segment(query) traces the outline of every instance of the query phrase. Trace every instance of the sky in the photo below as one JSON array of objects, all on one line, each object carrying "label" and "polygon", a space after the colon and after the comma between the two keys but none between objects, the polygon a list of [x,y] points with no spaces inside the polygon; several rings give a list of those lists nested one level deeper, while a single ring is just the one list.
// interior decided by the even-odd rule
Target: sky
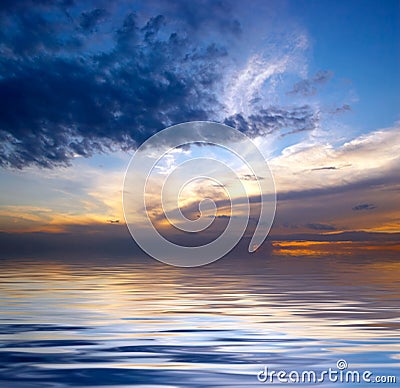
[{"label": "sky", "polygon": [[[183,122],[205,120],[226,124],[248,135],[266,158],[274,177],[277,196],[277,209],[269,240],[280,241],[311,240],[326,241],[347,240],[384,241],[389,245],[399,240],[400,226],[400,115],[400,5],[399,1],[195,1],[71,1],[2,1],[0,7],[0,181],[0,239],[5,256],[15,251],[28,256],[36,250],[69,251],[73,248],[107,252],[130,250],[133,245],[125,224],[121,198],[125,171],[134,151],[154,134],[169,126]],[[230,160],[223,151],[210,147],[200,150],[195,146],[181,155],[213,154],[219,160]],[[186,198],[194,200],[184,203],[189,212],[205,193],[204,184],[192,187]],[[226,215],[222,209],[217,220],[223,224]],[[215,190],[211,193],[223,204],[221,194]],[[179,160],[170,154],[169,162]]]}]

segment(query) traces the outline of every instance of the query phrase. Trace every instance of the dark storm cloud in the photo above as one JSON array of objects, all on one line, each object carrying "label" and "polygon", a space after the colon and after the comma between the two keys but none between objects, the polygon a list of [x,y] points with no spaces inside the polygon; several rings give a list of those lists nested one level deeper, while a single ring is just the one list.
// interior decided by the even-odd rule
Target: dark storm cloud
[{"label": "dark storm cloud", "polygon": [[[2,26],[10,25],[9,33],[2,29],[2,50],[0,89],[0,133],[1,147],[0,164],[21,167],[31,164],[47,167],[67,163],[75,154],[84,156],[118,147],[132,147],[142,142],[154,132],[170,124],[190,120],[205,120],[211,113],[211,106],[217,107],[209,88],[218,78],[216,63],[225,56],[225,51],[215,44],[193,46],[189,38],[176,32],[170,32],[163,16],[155,16],[140,25],[134,13],[128,13],[121,22],[120,27],[113,31],[112,48],[103,50],[101,41],[98,45],[99,50],[89,55],[84,55],[79,48],[88,44],[87,35],[82,35],[81,31],[92,30],[98,21],[105,17],[107,11],[98,9],[82,12],[78,18],[80,27],[77,33],[73,24],[68,31],[51,20],[42,7],[37,6],[29,10],[22,9],[2,16]],[[51,8],[55,21],[64,16],[57,9]],[[77,48],[71,52],[69,45],[74,39]]]},{"label": "dark storm cloud", "polygon": [[[149,18],[149,10],[141,13],[122,2],[117,6],[101,1],[96,3],[63,1],[25,1],[18,2],[2,2],[0,9],[0,100],[0,165],[21,168],[30,165],[49,167],[68,164],[74,156],[88,157],[96,153],[135,148],[153,134],[169,125],[195,120],[214,120],[223,109],[218,96],[225,68],[229,60],[229,42],[239,39],[242,32],[239,21],[233,15],[228,2],[158,2],[158,7],[148,6],[161,11]],[[267,134],[279,130],[286,134],[312,129],[317,119],[310,106],[286,109],[278,107],[262,109],[256,114],[245,117],[239,113],[224,121],[252,136]]]},{"label": "dark storm cloud", "polygon": [[352,210],[355,211],[372,210],[376,208],[377,207],[373,204],[369,204],[368,203],[364,204],[360,204],[353,207]]},{"label": "dark storm cloud", "polygon": [[332,78],[333,74],[330,70],[320,70],[311,78],[302,80],[293,85],[293,89],[286,94],[293,95],[312,96],[316,94],[318,86],[324,84]]},{"label": "dark storm cloud", "polygon": [[101,9],[97,8],[88,12],[84,12],[81,14],[80,21],[80,26],[86,31],[92,31],[99,22],[105,18],[108,14],[108,13],[105,9]]},{"label": "dark storm cloud", "polygon": [[21,9],[35,5],[42,7],[57,5],[63,5],[72,4],[73,2],[72,0],[70,1],[62,0],[58,1],[50,0],[36,0],[38,1],[30,0],[21,0],[17,1],[13,0],[2,0],[0,3],[0,12],[10,11],[14,11],[20,9]]},{"label": "dark storm cloud", "polygon": [[177,15],[186,21],[188,28],[191,32],[200,32],[204,38],[208,32],[216,29],[223,34],[229,34],[236,38],[242,33],[242,28],[239,21],[232,12],[232,7],[230,1],[222,1],[208,0],[196,1],[178,0],[174,1],[167,0],[161,1],[165,6],[166,10],[165,13],[168,14]]}]

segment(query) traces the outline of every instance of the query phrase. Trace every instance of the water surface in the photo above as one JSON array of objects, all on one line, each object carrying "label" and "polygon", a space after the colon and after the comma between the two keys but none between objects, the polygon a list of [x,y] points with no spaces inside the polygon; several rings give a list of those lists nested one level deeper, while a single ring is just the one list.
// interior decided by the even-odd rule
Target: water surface
[{"label": "water surface", "polygon": [[264,367],[285,371],[310,369],[321,370],[335,366],[338,359],[344,359],[352,369],[371,370],[376,375],[395,375],[399,379],[400,352],[399,339],[400,262],[394,258],[354,258],[333,256],[320,258],[292,257],[265,257],[252,260],[226,259],[201,268],[182,269],[167,266],[152,260],[58,260],[46,259],[3,260],[1,264],[0,387],[127,387],[131,386],[156,387],[236,387],[261,386],[256,374]]}]

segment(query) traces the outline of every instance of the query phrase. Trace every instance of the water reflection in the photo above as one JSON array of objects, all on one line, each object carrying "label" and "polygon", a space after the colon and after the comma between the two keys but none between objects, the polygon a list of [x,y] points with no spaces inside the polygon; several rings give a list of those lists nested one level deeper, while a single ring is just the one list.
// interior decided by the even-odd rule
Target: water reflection
[{"label": "water reflection", "polygon": [[146,385],[151,386],[243,386],[258,385],[257,372],[265,365],[280,369],[318,368],[333,367],[338,359],[343,358],[354,368],[368,368],[379,374],[395,374],[400,364],[399,335],[400,263],[394,259],[324,257],[319,259],[288,257],[259,258],[242,260],[228,258],[202,268],[182,269],[165,266],[152,260],[99,260],[95,261],[27,260],[3,261],[0,287],[2,310],[0,330],[1,387],[118,386]]}]

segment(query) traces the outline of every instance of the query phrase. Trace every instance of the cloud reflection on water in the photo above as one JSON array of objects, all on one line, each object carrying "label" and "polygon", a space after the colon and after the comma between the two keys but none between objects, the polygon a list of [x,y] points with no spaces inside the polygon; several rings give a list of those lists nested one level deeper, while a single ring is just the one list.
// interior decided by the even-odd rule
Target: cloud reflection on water
[{"label": "cloud reflection on water", "polygon": [[252,259],[248,256],[243,260],[230,257],[196,270],[168,267],[153,261],[140,260],[124,261],[102,260],[92,261],[24,260],[2,261],[1,290],[2,315],[0,334],[1,381],[6,387],[11,384],[18,387],[129,385],[148,384],[163,386],[240,386],[259,385],[255,375],[262,365],[285,369],[320,368],[334,366],[337,359],[345,357],[349,364],[361,368],[368,366],[377,373],[393,373],[399,365],[399,283],[400,263],[394,259],[340,258],[328,257],[316,258],[273,257]]}]

